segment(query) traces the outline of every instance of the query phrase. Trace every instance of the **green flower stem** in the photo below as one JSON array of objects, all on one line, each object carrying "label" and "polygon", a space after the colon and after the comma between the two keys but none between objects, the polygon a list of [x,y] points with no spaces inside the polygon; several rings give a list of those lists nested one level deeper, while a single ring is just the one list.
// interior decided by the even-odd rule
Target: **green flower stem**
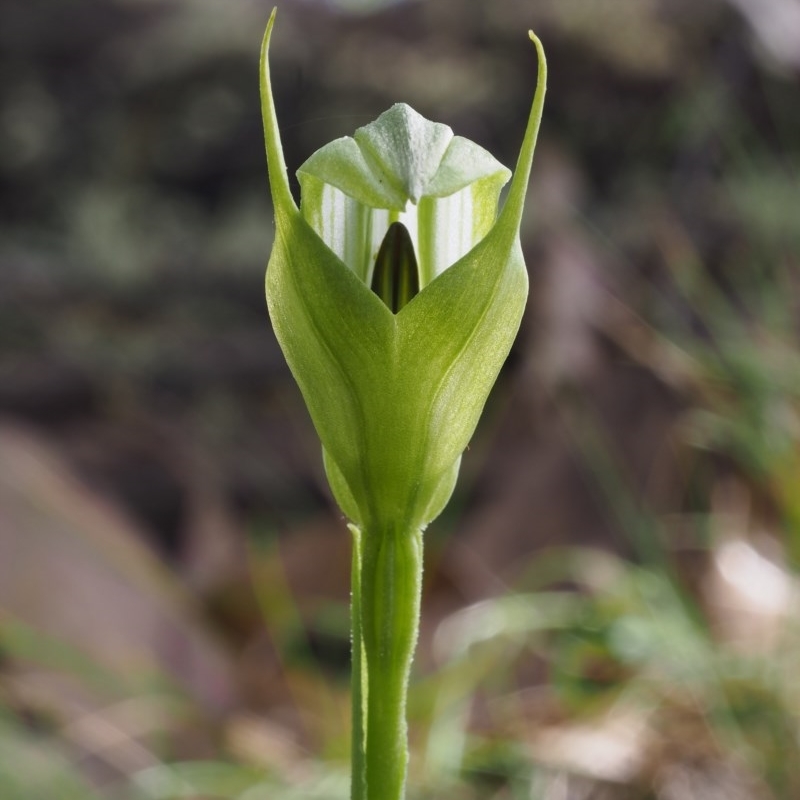
[{"label": "green flower stem", "polygon": [[[361,538],[361,576],[353,581],[360,585],[360,606],[357,623],[360,628],[366,672],[365,788],[353,784],[352,800],[403,800],[408,759],[406,713],[406,697],[411,664],[418,634],[422,569],[422,531],[397,526],[381,531],[366,531]],[[360,712],[354,697],[354,714]]]}]

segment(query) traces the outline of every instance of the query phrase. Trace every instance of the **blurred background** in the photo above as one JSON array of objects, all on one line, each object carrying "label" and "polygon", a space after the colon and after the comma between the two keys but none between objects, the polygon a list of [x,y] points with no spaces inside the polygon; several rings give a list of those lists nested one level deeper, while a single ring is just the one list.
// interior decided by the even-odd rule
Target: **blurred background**
[{"label": "blurred background", "polygon": [[[523,328],[465,459],[455,498],[427,534],[422,632],[410,699],[412,800],[780,800],[800,797],[800,634],[797,615],[800,544],[800,8],[799,0],[284,0],[271,46],[273,79],[290,173],[320,145],[353,131],[399,100],[482,145],[513,167],[535,85],[535,56],[525,31],[535,27],[550,57],[550,87],[522,233],[533,289]],[[317,439],[270,330],[262,289],[273,229],[258,102],[258,48],[271,5],[264,0],[1,0],[0,27],[0,796],[5,800],[333,799],[348,796],[348,534],[326,488]]]}]

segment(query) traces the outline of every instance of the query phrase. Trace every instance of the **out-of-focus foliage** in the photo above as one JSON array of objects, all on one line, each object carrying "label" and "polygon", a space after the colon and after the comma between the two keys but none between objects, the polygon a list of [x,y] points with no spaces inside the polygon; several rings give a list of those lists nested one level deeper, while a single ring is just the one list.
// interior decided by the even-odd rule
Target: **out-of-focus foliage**
[{"label": "out-of-focus foliage", "polygon": [[[517,153],[535,74],[526,29],[535,28],[549,52],[550,92],[523,235],[533,294],[522,333],[464,462],[462,483],[445,517],[428,531],[422,636],[411,699],[412,797],[433,799],[778,800],[800,796],[797,572],[800,561],[800,241],[796,224],[800,165],[796,2],[689,0],[325,2],[284,2],[273,46],[273,74],[290,172],[318,147],[403,100],[510,162]],[[345,798],[348,739],[348,540],[325,492],[317,444],[264,316],[263,269],[273,236],[257,97],[257,49],[269,9],[243,0],[2,0],[0,15],[0,797],[23,800],[195,798]]]}]

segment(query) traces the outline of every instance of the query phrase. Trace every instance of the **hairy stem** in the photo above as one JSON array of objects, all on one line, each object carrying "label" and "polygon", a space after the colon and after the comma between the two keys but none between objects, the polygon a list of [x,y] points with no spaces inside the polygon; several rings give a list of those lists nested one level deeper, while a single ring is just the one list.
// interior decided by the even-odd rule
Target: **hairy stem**
[{"label": "hairy stem", "polygon": [[406,699],[411,664],[418,634],[422,569],[422,532],[398,527],[380,531],[367,531],[353,540],[360,543],[360,573],[353,575],[353,712],[354,738],[352,799],[357,800],[401,800],[404,796],[408,758]]}]

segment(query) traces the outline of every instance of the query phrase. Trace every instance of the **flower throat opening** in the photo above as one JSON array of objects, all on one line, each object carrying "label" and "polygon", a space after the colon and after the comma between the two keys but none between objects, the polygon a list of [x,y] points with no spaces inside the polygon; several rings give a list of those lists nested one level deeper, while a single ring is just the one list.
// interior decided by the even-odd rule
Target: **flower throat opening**
[{"label": "flower throat opening", "polygon": [[402,223],[396,221],[390,225],[378,251],[371,284],[371,288],[383,301],[392,312],[396,314],[419,292],[419,275],[417,261],[412,240],[408,230]]}]

